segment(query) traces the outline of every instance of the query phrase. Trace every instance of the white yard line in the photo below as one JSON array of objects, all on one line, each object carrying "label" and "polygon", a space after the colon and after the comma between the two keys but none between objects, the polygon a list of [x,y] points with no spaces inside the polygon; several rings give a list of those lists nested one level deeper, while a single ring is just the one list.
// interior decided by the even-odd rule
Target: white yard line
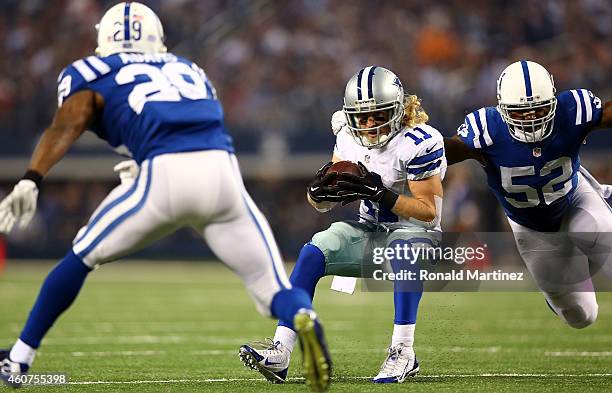
[{"label": "white yard line", "polygon": [[598,352],[582,351],[546,351],[545,354],[546,356],[559,357],[612,357],[612,351],[602,351]]},{"label": "white yard line", "polygon": [[[612,357],[612,351],[544,351],[541,349],[523,350],[515,348],[505,348],[497,346],[485,347],[462,347],[458,346],[448,347],[430,347],[426,346],[417,348],[421,352],[437,352],[460,353],[464,352],[479,353],[487,353],[492,354],[514,352],[528,352],[537,355],[542,355],[552,357]],[[168,354],[167,350],[132,350],[128,351],[100,351],[48,352],[43,352],[42,355],[70,355],[76,357],[101,357],[124,356],[154,356]],[[238,349],[213,349],[205,350],[193,350],[186,352],[190,355],[201,356],[226,356],[237,355]],[[335,349],[330,351],[335,354],[346,353],[378,353],[383,354],[384,350],[380,348],[369,348],[355,349],[348,348],[344,349]]]},{"label": "white yard line", "polygon": [[[70,355],[74,357],[101,357],[124,356],[150,356],[165,355],[169,351],[161,350],[134,350],[132,351],[85,351],[63,352],[48,352],[43,353],[44,356],[49,355]],[[435,351],[456,352],[464,352],[495,353],[500,351],[499,347],[468,348],[466,347],[450,347],[436,350]],[[194,350],[186,352],[190,355],[203,356],[238,355],[238,349],[225,350],[215,349],[210,350]],[[331,353],[339,354],[344,353],[376,353],[385,354],[384,348],[371,349],[339,349],[331,350]],[[425,352],[435,352],[431,348],[421,349]]]},{"label": "white yard line", "polygon": [[162,355],[166,353],[166,351],[144,350],[146,351],[128,351],[106,352],[71,352],[70,354],[75,357],[100,357],[123,356],[153,356]]},{"label": "white yard line", "polygon": [[[101,357],[124,356],[155,356],[167,354],[167,351],[161,350],[145,350],[141,351],[114,351],[103,352],[99,351],[87,352],[70,352],[69,355],[76,357]],[[193,355],[203,355],[207,356],[216,355],[238,355],[238,350],[194,350],[187,353]]]},{"label": "white yard line", "polygon": [[[431,379],[444,378],[561,378],[565,377],[574,378],[597,377],[607,378],[612,377],[612,373],[569,374],[548,374],[514,373],[485,373],[481,374],[450,374],[428,375],[420,375],[415,378],[427,378]],[[209,379],[181,379],[159,380],[121,381],[80,381],[70,382],[70,385],[102,385],[157,384],[186,383],[204,383],[233,382],[266,381],[262,378],[213,378]],[[372,378],[371,376],[357,376],[353,377],[340,377],[334,378],[335,381],[358,380],[364,380]],[[288,378],[292,381],[298,381],[303,380],[303,378]]]},{"label": "white yard line", "polygon": [[[221,345],[240,345],[249,340],[245,338],[238,338],[230,339],[226,337],[215,336],[169,335],[110,335],[106,336],[93,336],[53,337],[45,338],[45,346],[67,345],[72,344],[80,345],[101,344],[169,344],[192,343],[203,343]],[[0,342],[12,342],[16,338],[0,338]]]}]

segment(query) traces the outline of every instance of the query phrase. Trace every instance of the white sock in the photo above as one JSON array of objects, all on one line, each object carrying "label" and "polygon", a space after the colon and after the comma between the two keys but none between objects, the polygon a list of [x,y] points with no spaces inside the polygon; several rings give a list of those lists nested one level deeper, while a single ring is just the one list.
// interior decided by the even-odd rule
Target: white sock
[{"label": "white sock", "polygon": [[19,339],[18,339],[12,348],[9,356],[11,361],[20,363],[24,363],[31,367],[33,362],[36,355],[36,350],[25,343]]},{"label": "white sock", "polygon": [[394,324],[391,346],[395,346],[401,343],[412,348],[414,340],[415,324],[411,324],[401,325]]},{"label": "white sock", "polygon": [[277,326],[277,328],[273,340],[275,342],[280,341],[282,345],[286,347],[291,352],[293,351],[295,344],[297,340],[297,333],[291,329],[287,327],[283,326]]}]

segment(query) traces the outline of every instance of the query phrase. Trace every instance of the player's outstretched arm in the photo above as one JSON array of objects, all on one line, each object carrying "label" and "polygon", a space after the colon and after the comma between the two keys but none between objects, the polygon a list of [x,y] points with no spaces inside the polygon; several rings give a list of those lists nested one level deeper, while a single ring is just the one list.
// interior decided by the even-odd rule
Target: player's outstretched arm
[{"label": "player's outstretched arm", "polygon": [[612,128],[612,101],[611,101],[603,103],[602,114],[601,119],[599,123],[595,125],[592,129],[593,130],[604,128]]},{"label": "player's outstretched arm", "polygon": [[484,165],[484,160],[481,154],[477,151],[469,147],[456,135],[450,138],[444,137],[444,143],[445,155],[447,160],[447,164],[450,165],[469,159],[474,159],[478,161]]},{"label": "player's outstretched arm", "polygon": [[30,164],[26,173],[9,195],[0,202],[0,233],[9,233],[17,222],[21,228],[25,228],[34,216],[37,206],[38,188],[43,178],[49,171],[65,154],[73,143],[83,133],[86,128],[96,117],[97,109],[103,106],[102,98],[91,91],[84,91],[73,94],[57,111],[52,123],[44,132],[32,156]]},{"label": "player's outstretched arm", "polygon": [[86,129],[96,118],[98,111],[103,105],[103,98],[92,91],[87,90],[78,92],[67,99],[57,111],[51,124],[44,132],[32,156],[28,169],[44,177],[55,164],[60,161],[72,145],[83,133]]}]

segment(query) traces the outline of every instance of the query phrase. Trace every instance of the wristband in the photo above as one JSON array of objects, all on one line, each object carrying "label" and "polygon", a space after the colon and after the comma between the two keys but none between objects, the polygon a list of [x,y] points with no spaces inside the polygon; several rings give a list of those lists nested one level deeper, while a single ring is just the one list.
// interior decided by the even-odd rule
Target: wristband
[{"label": "wristband", "polygon": [[385,189],[382,194],[381,198],[378,202],[380,206],[390,210],[394,207],[396,202],[399,197],[399,195],[392,191],[388,189]]},{"label": "wristband", "polygon": [[310,187],[311,186],[307,187],[307,195],[313,202],[318,203],[322,202],[322,200],[318,198],[311,194]]},{"label": "wristband", "polygon": [[37,188],[40,188],[40,184],[42,183],[43,177],[41,174],[36,171],[28,169],[24,175],[21,180],[30,180],[34,182],[36,184]]}]

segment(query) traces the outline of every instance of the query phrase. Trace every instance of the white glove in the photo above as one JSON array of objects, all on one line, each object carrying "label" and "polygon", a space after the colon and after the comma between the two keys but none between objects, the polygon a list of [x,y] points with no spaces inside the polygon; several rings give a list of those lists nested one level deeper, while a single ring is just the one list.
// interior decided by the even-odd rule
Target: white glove
[{"label": "white glove", "polygon": [[346,117],[343,111],[339,109],[339,111],[334,112],[331,119],[331,126],[333,134],[336,135],[344,129],[345,129],[347,125],[346,121]]},{"label": "white glove", "polygon": [[37,204],[38,190],[37,185],[31,180],[25,179],[18,182],[11,193],[0,203],[0,233],[6,234],[10,233],[15,223],[19,220],[19,227],[23,229],[28,226],[36,211]]},{"label": "white glove", "polygon": [[137,163],[133,160],[127,160],[121,162],[114,166],[113,171],[118,174],[121,180],[121,183],[127,183],[133,181],[138,175],[139,171],[139,167]]}]

